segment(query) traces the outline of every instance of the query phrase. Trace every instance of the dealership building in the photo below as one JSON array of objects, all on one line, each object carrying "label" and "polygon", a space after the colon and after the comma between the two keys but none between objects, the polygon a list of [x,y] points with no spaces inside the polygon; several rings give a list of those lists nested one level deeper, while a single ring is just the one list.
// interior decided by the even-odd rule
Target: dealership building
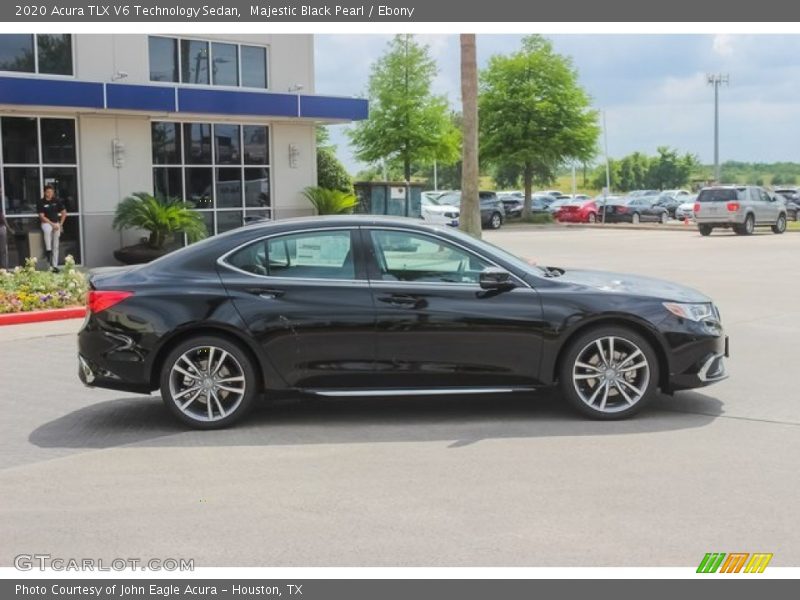
[{"label": "dealership building", "polygon": [[80,264],[91,266],[116,264],[112,251],[137,242],[144,232],[112,230],[115,208],[122,199],[138,191],[189,201],[204,218],[210,234],[220,233],[259,217],[275,219],[312,214],[311,204],[301,195],[304,188],[316,184],[315,124],[365,120],[368,109],[366,100],[314,94],[313,35],[190,35],[0,34],[0,184],[5,214],[14,232],[7,235],[11,266],[43,251],[36,206],[46,184],[53,185],[69,212],[61,240],[61,255],[72,254]]}]

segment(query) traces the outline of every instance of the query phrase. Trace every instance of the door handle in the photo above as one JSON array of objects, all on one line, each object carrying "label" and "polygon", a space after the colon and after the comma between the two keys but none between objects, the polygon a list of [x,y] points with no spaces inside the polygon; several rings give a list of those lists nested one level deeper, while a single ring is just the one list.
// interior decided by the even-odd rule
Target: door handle
[{"label": "door handle", "polygon": [[285,292],[281,290],[261,288],[255,288],[247,291],[250,293],[269,300],[278,298],[284,295]]},{"label": "door handle", "polygon": [[428,303],[422,298],[410,295],[392,294],[393,295],[379,296],[377,300],[391,305],[410,308],[419,308],[423,307]]}]

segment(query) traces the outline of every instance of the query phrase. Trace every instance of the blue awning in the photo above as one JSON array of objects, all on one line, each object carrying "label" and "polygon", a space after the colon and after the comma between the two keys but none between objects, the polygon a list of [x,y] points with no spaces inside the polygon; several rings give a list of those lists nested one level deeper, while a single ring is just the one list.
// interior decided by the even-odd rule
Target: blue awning
[{"label": "blue awning", "polygon": [[225,116],[303,118],[327,121],[348,121],[363,120],[368,117],[368,101],[364,99],[314,95],[303,95],[247,90],[233,90],[184,86],[91,82],[59,78],[2,76],[0,80],[0,104],[24,106],[41,106],[83,109],[204,114]]}]

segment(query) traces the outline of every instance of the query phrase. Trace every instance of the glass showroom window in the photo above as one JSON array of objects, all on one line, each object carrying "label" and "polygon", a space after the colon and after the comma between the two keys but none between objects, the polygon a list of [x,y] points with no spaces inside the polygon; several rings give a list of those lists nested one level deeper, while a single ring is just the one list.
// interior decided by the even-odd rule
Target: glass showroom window
[{"label": "glass showroom window", "polygon": [[241,226],[244,222],[265,218],[272,218],[270,169],[269,164],[269,127],[258,125],[163,122],[152,122],[152,153],[154,192],[159,197],[181,198],[191,203],[204,218],[210,234],[219,233]]},{"label": "glass showroom window", "polygon": [[81,230],[75,119],[70,118],[0,117],[0,187],[2,200],[7,218],[13,231],[8,233],[9,261],[11,266],[22,264],[27,256],[38,256],[44,251],[36,206],[37,202],[43,195],[43,185],[54,185],[56,196],[64,202],[68,215],[60,241],[61,256],[72,255],[77,262],[81,263]]},{"label": "glass showroom window", "polygon": [[268,89],[268,53],[266,47],[224,42],[154,36],[149,36],[149,64],[151,81],[235,87]]},{"label": "glass showroom window", "polygon": [[73,76],[73,64],[72,39],[70,34],[0,34],[0,71],[62,75]]}]

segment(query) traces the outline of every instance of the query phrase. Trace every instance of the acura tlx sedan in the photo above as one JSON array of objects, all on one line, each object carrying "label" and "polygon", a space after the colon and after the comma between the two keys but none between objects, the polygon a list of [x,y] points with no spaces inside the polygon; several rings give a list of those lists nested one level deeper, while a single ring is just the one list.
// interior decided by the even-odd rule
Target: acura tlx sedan
[{"label": "acura tlx sedan", "polygon": [[558,383],[566,400],[586,416],[601,419],[624,418],[642,409],[659,389],[667,393],[709,384],[727,377],[724,360],[729,351],[717,308],[708,297],[680,285],[643,277],[531,265],[499,248],[446,227],[429,226],[417,220],[363,216],[344,216],[287,220],[251,225],[193,244],[146,265],[103,270],[91,275],[87,318],[79,334],[79,377],[87,385],[147,394],[159,388],[167,409],[186,424],[203,429],[224,427],[242,418],[257,397],[290,390],[325,396],[391,396],[522,392]]}]

